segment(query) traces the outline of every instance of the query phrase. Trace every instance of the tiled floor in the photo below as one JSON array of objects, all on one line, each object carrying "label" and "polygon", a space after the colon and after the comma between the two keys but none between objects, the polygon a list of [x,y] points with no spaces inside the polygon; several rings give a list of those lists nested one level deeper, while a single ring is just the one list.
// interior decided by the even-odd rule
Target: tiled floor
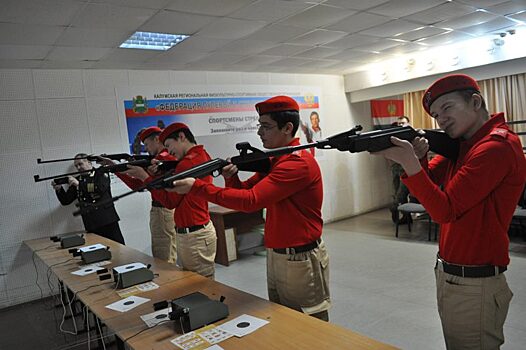
[{"label": "tiled floor", "polygon": [[[436,242],[427,242],[427,224],[425,220],[416,220],[411,233],[407,232],[407,226],[401,227],[399,239],[394,237],[394,226],[390,221],[390,213],[385,209],[377,211],[346,220],[328,224],[324,227],[324,236],[330,255],[331,288],[333,307],[330,313],[331,322],[404,349],[432,350],[445,348],[436,307],[433,267],[437,246]],[[57,329],[62,310],[51,311],[40,301],[0,311],[0,349],[87,349],[86,344],[74,348],[75,343],[83,343],[83,336],[78,337],[61,335]],[[526,242],[519,238],[513,238],[510,268],[506,274],[514,295],[505,327],[506,342],[501,349],[508,350],[524,349],[526,340],[526,280],[523,275],[526,270]],[[228,267],[217,265],[216,280],[266,299],[265,256],[244,255]]]}]

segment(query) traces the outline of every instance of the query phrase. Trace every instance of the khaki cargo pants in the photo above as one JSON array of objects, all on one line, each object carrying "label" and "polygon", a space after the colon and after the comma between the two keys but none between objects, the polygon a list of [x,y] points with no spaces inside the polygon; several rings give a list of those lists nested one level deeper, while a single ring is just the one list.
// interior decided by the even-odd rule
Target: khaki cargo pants
[{"label": "khaki cargo pants", "polygon": [[177,251],[180,263],[183,269],[195,272],[206,277],[214,278],[215,270],[216,243],[217,239],[215,229],[211,221],[204,228],[190,233],[176,233]]},{"label": "khaki cargo pants", "polygon": [[479,278],[464,278],[445,273],[439,269],[435,269],[438,309],[442,325],[447,350],[488,350],[499,349],[504,342],[503,328],[513,294],[509,288],[504,274],[491,277]]},{"label": "khaki cargo pants", "polygon": [[296,310],[324,320],[328,320],[328,310],[331,304],[330,300],[329,283],[329,257],[323,240],[318,247],[310,251],[294,254],[282,254],[274,252],[273,249],[267,249],[267,284],[269,300]]},{"label": "khaki cargo pants", "polygon": [[170,263],[175,263],[177,259],[174,216],[174,210],[162,207],[156,207],[152,206],[150,212],[150,227],[151,237],[152,255],[156,258],[166,261]]}]

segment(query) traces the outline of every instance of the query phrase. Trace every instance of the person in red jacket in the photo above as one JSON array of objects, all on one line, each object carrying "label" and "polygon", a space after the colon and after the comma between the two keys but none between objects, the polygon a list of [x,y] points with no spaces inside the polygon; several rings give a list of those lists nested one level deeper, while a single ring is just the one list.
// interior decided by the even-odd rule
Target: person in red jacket
[{"label": "person in red jacket", "polygon": [[[161,189],[150,190],[153,199],[158,201],[168,208],[174,208],[174,219],[176,227],[176,242],[178,259],[183,268],[200,274],[213,279],[215,272],[214,262],[216,253],[216,243],[217,239],[214,226],[211,222],[208,207],[208,201],[192,194],[179,194]],[[166,127],[159,136],[159,140],[167,148],[171,155],[176,157],[179,161],[173,173],[178,173],[210,160],[211,158],[202,145],[197,145],[195,138],[188,126],[182,123],[174,123]],[[153,180],[142,168],[134,175],[146,182]],[[212,183],[212,176],[207,176],[201,180],[205,183]]]},{"label": "person in red jacket", "polygon": [[[152,256],[171,263],[176,263],[177,257],[175,231],[175,225],[173,219],[173,209],[166,208],[158,201],[152,199],[152,203],[150,211],[150,220],[149,224],[150,228],[151,238]],[[147,152],[156,159],[162,161],[173,161],[177,159],[170,155],[159,140],[159,136],[162,131],[159,127],[154,126],[143,129],[139,135],[139,139],[145,146]],[[140,167],[130,166],[130,171],[115,173],[130,189],[134,190],[144,185],[144,182],[140,178],[143,174],[143,168]],[[98,162],[104,165],[110,165],[115,163],[111,159],[105,158]],[[153,165],[149,170],[152,175],[155,175],[155,168]]]},{"label": "person in red jacket", "polygon": [[[267,283],[269,299],[275,302],[324,320],[328,320],[328,310],[330,306],[329,279],[329,257],[324,243],[321,237],[323,222],[321,215],[321,210],[323,195],[322,176],[318,164],[310,152],[304,149],[290,154],[271,158],[271,169],[268,174],[257,173],[242,183],[237,175],[237,168],[231,164],[222,169],[228,188],[220,188],[200,179],[186,179],[175,181],[173,190],[207,200],[225,207],[248,212],[267,208],[264,239],[267,250]],[[287,96],[277,96],[255,105],[259,115],[259,126],[258,133],[266,149],[298,145],[300,139],[294,138],[300,122],[298,105],[295,100]]]},{"label": "person in red jacket", "polygon": [[419,137],[412,143],[392,137],[392,141],[395,146],[378,153],[401,164],[405,171],[402,180],[423,205],[434,220],[441,225],[439,251],[435,268],[438,307],[447,349],[498,349],[504,342],[503,328],[512,295],[504,274],[510,261],[508,250],[509,243],[507,231],[526,180],[526,162],[519,137],[510,130],[506,124],[503,113],[489,115],[478,85],[473,78],[458,73],[440,78],[426,90],[423,99],[424,108],[450,137],[461,139],[457,160],[450,160],[438,155],[428,163],[421,164],[415,155],[414,147],[420,147],[425,141]]}]

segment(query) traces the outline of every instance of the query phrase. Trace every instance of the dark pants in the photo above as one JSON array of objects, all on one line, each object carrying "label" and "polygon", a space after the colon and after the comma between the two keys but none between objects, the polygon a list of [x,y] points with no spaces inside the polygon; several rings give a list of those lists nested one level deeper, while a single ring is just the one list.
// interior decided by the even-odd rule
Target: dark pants
[{"label": "dark pants", "polygon": [[122,235],[118,221],[117,221],[110,224],[93,229],[87,232],[92,232],[100,235],[104,237],[112,240],[116,242],[120,243],[124,245],[125,244],[124,239]]}]

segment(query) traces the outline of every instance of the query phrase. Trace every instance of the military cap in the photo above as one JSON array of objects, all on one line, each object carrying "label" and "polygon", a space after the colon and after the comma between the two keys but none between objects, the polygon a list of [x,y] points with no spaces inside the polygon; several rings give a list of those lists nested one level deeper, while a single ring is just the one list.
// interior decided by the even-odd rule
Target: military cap
[{"label": "military cap", "polygon": [[430,110],[431,105],[435,100],[441,96],[455,91],[468,90],[474,90],[480,93],[480,89],[476,81],[471,77],[467,75],[461,74],[452,74],[441,78],[436,81],[425,91],[422,102],[423,106],[427,113],[431,115]]},{"label": "military cap", "polygon": [[160,134],[163,131],[158,127],[152,126],[154,127],[149,127],[145,129],[140,133],[139,137],[142,142],[144,142],[146,138],[147,138],[153,134],[158,133],[156,134]]},{"label": "military cap", "polygon": [[163,130],[159,136],[159,138],[160,142],[164,144],[165,141],[167,137],[175,132],[185,129],[189,129],[189,128],[186,124],[177,122],[171,124]]},{"label": "military cap", "polygon": [[256,103],[255,107],[259,115],[262,115],[274,112],[289,111],[295,111],[299,112],[299,105],[295,100],[290,97],[286,96],[276,96],[262,102]]}]

